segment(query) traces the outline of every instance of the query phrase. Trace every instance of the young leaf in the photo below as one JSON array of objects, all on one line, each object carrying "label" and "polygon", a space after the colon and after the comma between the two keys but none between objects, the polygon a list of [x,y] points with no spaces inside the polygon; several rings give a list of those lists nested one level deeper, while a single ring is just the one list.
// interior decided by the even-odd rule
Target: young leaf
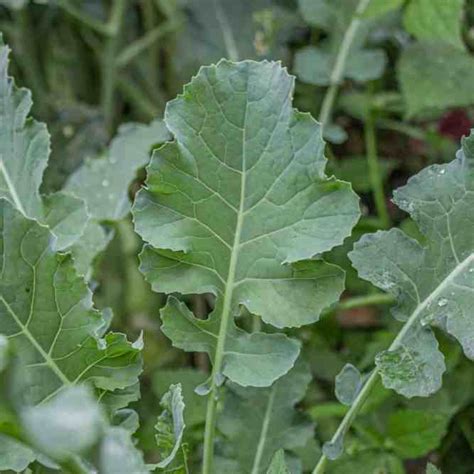
[{"label": "young leaf", "polygon": [[156,438],[157,445],[160,453],[161,461],[155,466],[158,468],[165,468],[173,461],[181,445],[185,427],[183,415],[185,406],[181,391],[181,385],[171,385],[168,392],[164,395],[160,403],[161,406],[164,410],[158,419],[155,429],[157,433]]},{"label": "young leaf", "polygon": [[32,445],[44,454],[58,461],[66,461],[75,455],[79,455],[85,452],[97,443],[103,432],[105,420],[97,403],[90,390],[85,387],[78,386],[68,388],[46,403],[36,406],[23,408],[20,413],[23,428]]},{"label": "young leaf", "polygon": [[[257,333],[249,337],[234,327],[233,316],[241,305],[276,327],[296,327],[316,321],[322,309],[337,300],[343,286],[343,273],[339,268],[312,258],[342,243],[359,217],[358,202],[349,185],[324,176],[325,161],[320,127],[310,116],[291,109],[291,101],[294,81],[278,63],[249,61],[234,63],[222,60],[217,66],[204,67],[185,89],[184,94],[168,104],[165,116],[166,124],[177,139],[155,153],[149,166],[146,187],[138,193],[133,212],[137,232],[149,243],[141,256],[141,269],[155,291],[189,293],[211,292],[217,297],[215,309],[207,321],[199,321],[173,301],[166,310],[165,329],[171,338],[185,326],[187,335],[176,343],[186,350],[205,350],[211,343],[216,345],[215,358],[218,374],[222,371],[236,382],[248,385],[270,385],[273,380],[289,370],[297,356],[298,348],[294,342],[274,339],[282,336]],[[281,347],[286,356],[263,381],[260,366],[254,370],[248,363],[257,338],[269,347]],[[224,354],[228,343],[239,347],[239,353]],[[240,371],[225,372],[231,365],[240,367]]]},{"label": "young leaf", "polygon": [[432,450],[437,448],[446,433],[449,417],[445,414],[441,414],[427,411],[404,409],[391,414],[388,421],[388,439],[386,443],[395,453],[403,459],[409,459],[422,457]]},{"label": "young leaf", "polygon": [[[308,83],[323,86],[331,84],[332,80],[332,72],[335,66],[337,55],[347,29],[356,14],[359,2],[355,0],[299,0],[300,8],[304,18],[309,24],[319,27],[330,35],[328,39],[322,40],[318,46],[307,46],[297,51],[295,58],[295,72],[299,79]],[[344,69],[344,77],[362,82],[378,78],[382,75],[386,62],[386,57],[384,51],[379,49],[368,49],[364,47],[373,23],[366,19],[359,19],[358,27],[351,43],[350,50]]]},{"label": "young leaf", "polygon": [[[403,50],[397,67],[398,71],[398,78],[403,96],[406,103],[406,110],[407,116],[420,118],[438,115],[447,109],[453,107],[465,107],[474,103],[474,65],[470,54],[446,43],[429,41],[424,41],[409,46]],[[424,74],[419,74],[421,69]]]},{"label": "young leaf", "polygon": [[153,147],[170,139],[170,134],[161,120],[155,120],[148,125],[128,124],[120,127],[118,134],[112,141],[104,157],[86,160],[78,170],[70,176],[65,189],[86,202],[88,210],[95,221],[118,220],[126,216],[130,209],[129,186],[136,176],[138,170],[147,164]]},{"label": "young leaf", "polygon": [[351,364],[346,364],[341,371],[336,377],[335,384],[335,390],[336,398],[343,404],[350,406],[358,394],[362,386],[362,377],[358,369]]},{"label": "young leaf", "polygon": [[376,362],[385,385],[406,396],[427,396],[439,389],[445,365],[436,340],[428,325],[434,324],[458,339],[468,357],[474,360],[474,324],[471,315],[474,302],[474,233],[469,230],[474,218],[474,134],[463,140],[462,148],[455,160],[448,164],[430,166],[408,181],[406,185],[395,192],[394,202],[402,209],[409,213],[427,239],[425,248],[398,229],[364,236],[349,255],[360,276],[377,286],[397,296],[398,304],[393,312],[396,318],[406,323],[388,350],[378,356]]},{"label": "young leaf", "polygon": [[258,474],[266,471],[275,452],[280,449],[292,449],[304,446],[313,435],[313,425],[295,410],[294,406],[303,398],[311,378],[307,365],[299,362],[293,369],[268,388],[244,388],[234,383],[227,384],[228,391],[226,395],[224,408],[218,423],[219,429],[228,440],[228,445],[233,457],[238,461],[240,468],[238,472]]},{"label": "young leaf", "polygon": [[465,49],[462,39],[462,19],[464,4],[464,0],[411,0],[408,4],[404,14],[403,22],[406,30],[420,40],[433,40],[445,42],[461,50]]},{"label": "young leaf", "polygon": [[126,341],[125,335],[112,333],[104,334],[108,322],[92,305],[92,295],[83,280],[78,276],[70,256],[56,253],[53,249],[54,237],[48,229],[37,222],[27,218],[7,201],[0,199],[0,244],[3,250],[0,286],[0,331],[8,337],[22,366],[21,375],[15,378],[15,390],[25,403],[34,404],[44,402],[65,388],[80,382],[89,381],[101,391],[113,391],[134,385],[141,370],[140,349]]},{"label": "young leaf", "polygon": [[150,472],[144,462],[142,454],[135,446],[129,432],[123,428],[115,427],[109,427],[106,432],[100,444],[100,468],[98,472],[103,474],[131,473],[136,474],[147,474]]}]

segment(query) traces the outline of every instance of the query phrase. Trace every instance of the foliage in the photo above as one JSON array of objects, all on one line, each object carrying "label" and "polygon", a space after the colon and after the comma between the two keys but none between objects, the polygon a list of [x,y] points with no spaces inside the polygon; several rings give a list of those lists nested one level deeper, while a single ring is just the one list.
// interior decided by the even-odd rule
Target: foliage
[{"label": "foliage", "polygon": [[0,472],[128,473],[377,474],[471,473],[474,468],[473,416],[474,174],[473,92],[474,4],[471,0],[198,0],[0,1],[0,31],[12,49],[0,42],[0,386]]}]

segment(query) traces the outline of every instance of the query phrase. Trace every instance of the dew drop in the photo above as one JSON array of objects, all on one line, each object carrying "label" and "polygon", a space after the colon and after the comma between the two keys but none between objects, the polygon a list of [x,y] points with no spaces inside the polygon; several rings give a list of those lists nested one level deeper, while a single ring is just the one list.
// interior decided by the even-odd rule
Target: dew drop
[{"label": "dew drop", "polygon": [[444,298],[442,298],[437,302],[439,303],[437,303],[439,307],[443,307],[447,305],[448,304],[448,300]]},{"label": "dew drop", "polygon": [[441,169],[439,172],[440,175],[446,174],[445,173],[446,170],[445,169]]},{"label": "dew drop", "polygon": [[105,187],[107,187],[109,185],[109,181],[106,179],[105,178],[102,182],[102,186]]}]

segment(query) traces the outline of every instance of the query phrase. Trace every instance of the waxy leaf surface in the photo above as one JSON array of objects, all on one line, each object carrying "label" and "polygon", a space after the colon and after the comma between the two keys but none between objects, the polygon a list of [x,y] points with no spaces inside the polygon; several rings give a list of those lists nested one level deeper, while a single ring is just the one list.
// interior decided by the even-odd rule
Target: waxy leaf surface
[{"label": "waxy leaf surface", "polygon": [[35,404],[46,401],[64,388],[80,382],[89,381],[102,392],[124,389],[136,383],[141,367],[139,347],[130,344],[122,334],[106,333],[107,319],[92,306],[92,294],[74,267],[71,257],[54,251],[55,238],[47,227],[27,218],[7,201],[0,199],[0,243],[2,250],[0,288],[0,331],[9,338],[21,366],[21,375],[15,378],[16,390],[24,403]]},{"label": "waxy leaf surface", "polygon": [[430,166],[409,180],[407,184],[394,192],[394,202],[402,209],[408,212],[426,238],[427,243],[424,247],[398,229],[364,236],[355,246],[350,257],[360,276],[396,296],[398,303],[393,310],[394,316],[405,324],[390,348],[379,355],[376,362],[385,385],[406,396],[427,396],[439,389],[445,364],[429,325],[434,325],[441,328],[459,341],[467,357],[474,359],[474,234],[473,230],[474,216],[474,135],[463,140],[462,148],[455,160],[448,164]]},{"label": "waxy leaf surface", "polygon": [[228,440],[233,451],[230,456],[237,460],[240,468],[235,474],[246,473],[265,473],[275,453],[281,449],[291,450],[300,447],[304,447],[309,439],[313,436],[314,427],[304,416],[296,411],[294,407],[304,396],[311,378],[307,365],[299,361],[294,368],[268,388],[244,388],[232,383],[227,385],[229,390],[225,397],[225,405],[218,422],[219,429]]},{"label": "waxy leaf surface", "polygon": [[[185,89],[184,94],[168,104],[164,120],[176,140],[156,151],[148,168],[146,187],[138,193],[133,212],[137,231],[148,244],[141,257],[143,273],[157,292],[212,293],[217,297],[215,310],[206,321],[199,321],[191,315],[188,319],[186,341],[179,346],[190,351],[205,336],[203,329],[222,337],[237,338],[233,318],[240,304],[275,327],[296,327],[317,321],[322,309],[337,300],[343,287],[343,271],[314,257],[342,243],[359,217],[358,201],[348,184],[325,176],[324,144],[319,125],[307,114],[300,113],[291,107],[294,80],[279,63],[246,61],[239,63],[222,61],[216,66],[204,67]],[[231,376],[233,380],[246,385],[269,385],[276,377],[263,381],[243,359],[237,362],[248,376],[240,382],[238,374]],[[165,331],[174,340],[171,330],[178,333],[186,315],[184,311],[176,311],[175,318],[167,317]],[[293,356],[274,370],[282,375],[293,365],[298,351],[293,350]],[[258,333],[254,336],[269,339],[276,336]],[[245,341],[240,340],[241,352],[246,352]],[[224,359],[224,373],[228,360]]]}]

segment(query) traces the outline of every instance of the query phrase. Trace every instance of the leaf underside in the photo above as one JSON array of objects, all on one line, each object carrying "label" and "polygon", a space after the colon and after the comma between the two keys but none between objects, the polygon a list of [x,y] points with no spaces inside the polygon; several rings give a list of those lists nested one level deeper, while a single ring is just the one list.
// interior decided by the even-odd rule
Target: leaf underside
[{"label": "leaf underside", "polygon": [[36,404],[46,401],[66,387],[80,382],[89,381],[102,393],[124,389],[135,384],[141,370],[140,349],[129,343],[123,334],[105,333],[107,326],[106,318],[92,307],[92,295],[82,278],[78,275],[70,255],[54,252],[54,237],[48,229],[37,222],[26,218],[7,201],[0,199],[0,244],[2,248],[0,290],[0,332],[6,335],[12,343],[21,365],[20,375],[15,378],[15,390],[23,403]]},{"label": "leaf underside", "polygon": [[[337,300],[343,288],[343,273],[339,268],[312,257],[327,251],[344,240],[359,217],[358,201],[348,184],[325,176],[324,144],[319,125],[307,114],[299,113],[291,107],[294,80],[279,63],[246,61],[236,64],[223,60],[218,65],[203,67],[178,98],[168,103],[164,120],[176,139],[156,151],[148,168],[146,187],[138,193],[133,211],[136,230],[148,244],[141,255],[141,269],[155,291],[170,293],[214,293],[217,306],[206,321],[199,321],[172,300],[163,313],[163,330],[177,346],[187,350],[204,350],[208,340],[221,337],[222,324],[226,325],[226,343],[239,347],[239,353],[224,356],[223,374],[243,385],[269,385],[293,365],[299,350],[295,342],[288,340],[275,341],[283,336],[258,333],[250,337],[234,326],[233,317],[240,304],[276,328],[296,327],[316,321],[323,308]],[[252,338],[260,338],[260,343],[285,349],[287,359],[275,366],[271,376],[265,375],[259,364],[248,366],[246,353],[253,354]],[[240,365],[242,376],[232,369]],[[186,334],[180,334],[184,325]]]},{"label": "leaf underside", "polygon": [[394,202],[402,209],[409,213],[427,239],[427,245],[423,247],[398,229],[364,236],[355,246],[350,257],[360,276],[382,289],[397,296],[398,304],[392,311],[396,319],[407,322],[389,350],[378,355],[376,362],[385,385],[406,396],[427,396],[439,389],[445,366],[444,360],[430,326],[439,327],[458,340],[462,346],[467,357],[474,359],[474,232],[470,231],[474,221],[474,135],[465,139],[456,159],[448,164],[430,166],[411,178],[405,186],[395,191]]}]

